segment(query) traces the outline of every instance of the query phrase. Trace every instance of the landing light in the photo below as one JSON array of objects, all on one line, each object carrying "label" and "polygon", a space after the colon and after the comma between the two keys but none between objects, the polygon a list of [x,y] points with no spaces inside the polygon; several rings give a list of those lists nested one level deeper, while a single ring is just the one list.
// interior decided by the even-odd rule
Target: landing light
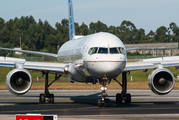
[{"label": "landing light", "polygon": [[107,86],[103,87],[105,86],[101,86],[101,90],[104,91],[105,90],[106,91],[107,90]]},{"label": "landing light", "polygon": [[65,71],[68,71],[68,69],[69,68],[65,67]]},{"label": "landing light", "polygon": [[64,68],[64,73],[67,74],[68,74],[68,72],[69,68],[67,67]]}]

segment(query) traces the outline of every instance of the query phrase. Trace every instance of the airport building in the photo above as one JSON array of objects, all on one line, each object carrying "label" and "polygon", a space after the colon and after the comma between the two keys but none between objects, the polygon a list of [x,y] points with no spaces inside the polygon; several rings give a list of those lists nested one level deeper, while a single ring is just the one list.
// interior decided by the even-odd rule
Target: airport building
[{"label": "airport building", "polygon": [[139,44],[125,44],[126,49],[129,48],[137,48],[137,50],[131,50],[127,51],[132,53],[137,51],[141,54],[145,54],[149,53],[153,55],[154,56],[161,56],[159,55],[166,56],[174,56],[179,54],[178,43],[176,42],[174,43],[155,43]]}]

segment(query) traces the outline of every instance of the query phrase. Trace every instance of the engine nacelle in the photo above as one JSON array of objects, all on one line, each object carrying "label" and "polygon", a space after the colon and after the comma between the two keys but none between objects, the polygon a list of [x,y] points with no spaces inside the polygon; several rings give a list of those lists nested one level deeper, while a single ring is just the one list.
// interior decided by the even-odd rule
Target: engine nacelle
[{"label": "engine nacelle", "polygon": [[12,94],[19,95],[25,94],[31,87],[32,83],[32,79],[31,75],[28,71],[24,69],[17,68],[15,69],[14,69],[7,74],[6,79],[6,85],[8,89]]},{"label": "engine nacelle", "polygon": [[173,88],[175,83],[175,80],[173,74],[167,69],[163,68],[161,69],[157,69],[151,72],[149,76],[148,77],[148,83],[149,87],[155,94],[162,95],[168,94]]}]

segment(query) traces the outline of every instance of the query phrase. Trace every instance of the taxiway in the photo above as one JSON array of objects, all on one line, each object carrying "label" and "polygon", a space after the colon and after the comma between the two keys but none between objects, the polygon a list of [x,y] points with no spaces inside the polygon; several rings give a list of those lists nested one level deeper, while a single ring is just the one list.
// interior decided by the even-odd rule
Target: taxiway
[{"label": "taxiway", "polygon": [[131,93],[132,99],[132,104],[126,104],[124,103],[120,104],[116,104],[115,97],[116,93],[120,93],[120,90],[107,90],[108,97],[111,101],[111,107],[101,107],[101,108],[97,106],[97,101],[100,96],[100,90],[52,90],[49,92],[54,93],[55,97],[55,104],[39,104],[39,94],[44,92],[41,90],[31,90],[26,94],[22,96],[15,96],[10,93],[6,90],[0,90],[0,116],[15,116],[15,114],[37,113],[44,114],[54,114],[58,115],[59,119],[64,119],[62,118],[69,119],[73,118],[78,119],[78,118],[87,119],[104,119],[102,118],[111,119],[142,119],[144,116],[147,119],[153,118],[162,119],[174,119],[179,117],[179,90],[174,90],[170,93],[166,95],[161,95],[163,96],[156,95],[149,90],[128,90],[128,93]]}]

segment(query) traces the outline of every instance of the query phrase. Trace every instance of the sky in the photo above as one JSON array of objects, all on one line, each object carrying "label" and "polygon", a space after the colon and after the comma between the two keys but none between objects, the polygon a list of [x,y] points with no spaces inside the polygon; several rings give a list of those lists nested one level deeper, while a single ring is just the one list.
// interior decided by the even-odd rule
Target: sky
[{"label": "sky", "polygon": [[[135,25],[137,29],[143,28],[147,34],[152,30],[155,32],[160,26],[164,26],[168,28],[170,23],[173,22],[179,26],[179,0],[73,0],[74,17],[74,21],[80,25],[84,22],[88,27],[91,22],[96,22],[99,20],[108,26],[108,27],[112,25],[118,27],[124,19],[130,21]],[[68,20],[68,0],[1,0],[0,17],[7,21],[16,17],[20,18],[22,16],[28,16],[32,15],[37,23],[40,19],[43,21],[47,20],[51,25],[54,29],[56,22],[61,22],[62,19],[67,18]]]}]

